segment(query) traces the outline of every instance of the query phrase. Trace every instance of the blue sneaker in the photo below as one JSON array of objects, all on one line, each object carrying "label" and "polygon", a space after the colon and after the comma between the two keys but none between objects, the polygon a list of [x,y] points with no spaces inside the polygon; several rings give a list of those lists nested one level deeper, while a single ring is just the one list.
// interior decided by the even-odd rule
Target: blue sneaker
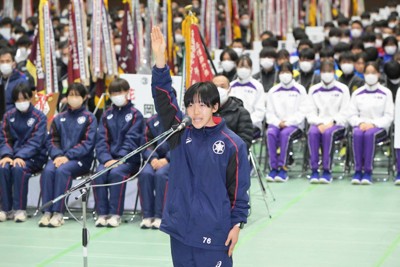
[{"label": "blue sneaker", "polygon": [[288,181],[289,178],[288,175],[287,171],[282,168],[277,175],[274,180],[277,182],[284,182]]},{"label": "blue sneaker", "polygon": [[362,177],[361,184],[364,185],[371,185],[372,183],[372,173],[370,172],[365,172],[363,176]]},{"label": "blue sneaker", "polygon": [[266,177],[266,180],[269,182],[274,182],[275,177],[278,175],[279,171],[276,169],[272,169]]},{"label": "blue sneaker", "polygon": [[398,172],[396,176],[394,184],[396,185],[400,185],[400,172]]},{"label": "blue sneaker", "polygon": [[363,175],[361,171],[356,171],[354,174],[352,179],[351,182],[353,185],[357,185],[361,184],[361,180]]},{"label": "blue sneaker", "polygon": [[315,184],[319,183],[319,178],[320,178],[318,170],[312,170],[312,171],[309,181],[311,184]]},{"label": "blue sneaker", "polygon": [[319,180],[320,183],[323,184],[330,184],[332,181],[332,175],[330,171],[326,170],[324,170],[322,175],[320,179]]}]

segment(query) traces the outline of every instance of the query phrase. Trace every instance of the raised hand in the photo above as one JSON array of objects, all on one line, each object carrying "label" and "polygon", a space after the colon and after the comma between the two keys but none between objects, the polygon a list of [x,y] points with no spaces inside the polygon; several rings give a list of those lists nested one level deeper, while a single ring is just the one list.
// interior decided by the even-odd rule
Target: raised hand
[{"label": "raised hand", "polygon": [[156,62],[156,66],[159,68],[164,68],[166,60],[165,59],[166,43],[163,35],[159,27],[155,25],[152,29],[151,37],[153,54],[155,57]]}]

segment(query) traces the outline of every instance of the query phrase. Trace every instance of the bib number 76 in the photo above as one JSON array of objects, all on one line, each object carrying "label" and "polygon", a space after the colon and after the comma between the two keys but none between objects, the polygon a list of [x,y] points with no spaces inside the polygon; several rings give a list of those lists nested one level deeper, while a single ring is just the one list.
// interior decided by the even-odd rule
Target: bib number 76
[{"label": "bib number 76", "polygon": [[203,243],[206,244],[211,244],[212,241],[211,238],[205,237],[203,237]]}]

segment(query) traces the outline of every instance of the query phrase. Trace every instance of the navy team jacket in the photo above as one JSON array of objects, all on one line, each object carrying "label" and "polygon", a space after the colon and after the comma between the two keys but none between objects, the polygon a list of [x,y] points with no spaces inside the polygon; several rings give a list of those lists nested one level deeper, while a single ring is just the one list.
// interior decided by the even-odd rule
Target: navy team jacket
[{"label": "navy team jacket", "polygon": [[86,107],[82,105],[81,109],[73,110],[69,108],[64,112],[58,114],[54,119],[51,126],[48,145],[49,149],[49,155],[52,160],[60,156],[64,156],[71,160],[77,160],[82,161],[86,164],[91,164],[94,157],[94,149],[96,140],[97,122],[95,117],[91,112],[87,111]]},{"label": "navy team jacket", "polygon": [[[142,113],[134,108],[132,103],[130,101],[127,105],[120,107],[113,105],[103,113],[101,120],[99,124],[98,137],[96,148],[97,158],[101,164],[105,164],[108,161],[114,159],[119,159],[123,157],[140,146],[143,142],[144,128],[144,122]],[[134,164],[140,164],[140,153],[126,160],[128,162]]]},{"label": "navy team jacket", "polygon": [[47,160],[46,142],[47,130],[46,126],[47,124],[47,117],[40,111],[30,105],[30,106],[27,112],[21,112],[14,108],[13,108],[4,115],[2,125],[2,130],[0,134],[0,158],[9,157],[12,159],[20,158],[26,161],[30,160],[34,162],[34,167],[40,169]]},{"label": "navy team jacket", "polygon": [[[146,143],[152,140],[164,132],[163,128],[159,120],[159,118],[157,114],[148,119],[146,123],[145,136],[145,141]],[[154,158],[160,159],[165,158],[169,161],[170,159],[170,155],[168,142],[164,142],[153,154],[150,159],[149,162]],[[143,152],[144,160],[147,160],[153,151],[154,148],[161,143],[163,139],[162,139],[157,142],[151,147],[147,149]]]},{"label": "navy team jacket", "polygon": [[[189,246],[197,247],[205,249],[224,250],[228,249],[224,244],[230,231],[234,225],[240,222],[247,222],[249,206],[249,198],[247,192],[250,185],[250,168],[247,156],[247,147],[241,138],[228,129],[223,119],[214,117],[217,126],[198,129],[191,126],[176,134],[169,141],[171,154],[169,182],[162,222],[160,229],[180,241]],[[156,110],[165,129],[169,129],[172,125],[179,123],[183,115],[179,108],[171,86],[172,81],[169,72],[168,66],[162,69],[154,67],[152,73],[152,92],[155,103]]]}]

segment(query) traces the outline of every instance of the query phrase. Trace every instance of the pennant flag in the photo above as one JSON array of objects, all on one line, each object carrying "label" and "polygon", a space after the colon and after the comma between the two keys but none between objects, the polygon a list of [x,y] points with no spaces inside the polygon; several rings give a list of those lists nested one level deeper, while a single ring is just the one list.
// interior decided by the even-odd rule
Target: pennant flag
[{"label": "pennant flag", "polygon": [[58,91],[58,85],[57,70],[55,49],[54,34],[50,13],[50,5],[48,0],[41,0],[39,4],[39,21],[32,47],[32,51],[27,62],[27,69],[34,79],[36,86],[38,92],[44,91],[46,94],[57,93]]},{"label": "pennant flag", "polygon": [[236,0],[228,0],[225,7],[226,25],[225,31],[226,31],[225,43],[227,47],[231,44],[234,39],[241,38],[241,33],[239,20],[238,1]]},{"label": "pennant flag", "polygon": [[166,35],[166,52],[167,64],[170,68],[171,72],[173,72],[174,68],[174,64],[176,56],[175,55],[174,39],[172,13],[172,7],[171,0],[163,0],[163,33],[165,37]]},{"label": "pennant flag", "polygon": [[21,13],[22,25],[26,27],[26,20],[33,15],[33,13],[32,0],[22,0],[22,9]]},{"label": "pennant flag", "polygon": [[78,82],[83,84],[87,86],[90,84],[90,76],[88,63],[87,42],[87,34],[86,17],[83,0],[71,0],[69,8],[69,45],[70,59],[68,62],[68,83]]},{"label": "pennant flag", "polygon": [[182,29],[183,35],[185,39],[185,49],[186,53],[185,58],[185,72],[186,88],[188,88],[193,84],[197,82],[201,82],[208,81],[212,80],[213,74],[210,67],[205,49],[201,40],[200,32],[199,28],[197,24],[197,18],[190,13],[184,20],[182,25]]},{"label": "pennant flag", "polygon": [[8,18],[14,19],[14,0],[3,0],[3,16],[1,17],[10,17]]},{"label": "pennant flag", "polygon": [[134,61],[136,72],[138,71],[141,65],[144,61],[144,53],[143,55],[144,47],[144,40],[143,27],[142,18],[140,12],[140,5],[139,0],[133,0],[132,3],[132,7],[131,12],[133,17],[132,22],[133,20],[133,24],[134,46],[134,51],[135,55],[134,57]]},{"label": "pennant flag", "polygon": [[135,53],[134,46],[135,45],[132,19],[131,8],[132,5],[131,0],[123,0],[124,8],[124,12],[122,30],[121,50],[118,64],[120,68],[123,73],[136,73],[136,66],[137,66]]},{"label": "pennant flag", "polygon": [[[93,81],[96,82],[96,89],[95,104],[97,105],[100,98],[105,91],[105,87],[104,83],[107,77],[114,77],[118,76],[117,62],[113,42],[111,35],[111,23],[107,8],[107,1],[105,0],[93,1],[92,29],[91,33],[92,41],[92,53],[90,59],[90,67]],[[104,106],[105,102],[102,102],[100,106],[102,108]]]}]

